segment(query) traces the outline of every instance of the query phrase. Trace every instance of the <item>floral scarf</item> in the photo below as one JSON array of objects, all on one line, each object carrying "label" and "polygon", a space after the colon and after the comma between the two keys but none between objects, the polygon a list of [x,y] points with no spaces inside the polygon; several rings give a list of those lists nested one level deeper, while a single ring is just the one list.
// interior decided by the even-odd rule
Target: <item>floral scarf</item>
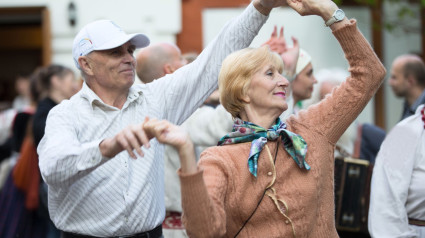
[{"label": "floral scarf", "polygon": [[267,130],[262,127],[249,122],[247,122],[237,118],[234,123],[232,132],[224,136],[218,143],[218,145],[234,144],[248,142],[252,142],[252,143],[248,160],[248,165],[250,173],[257,177],[258,158],[261,151],[268,140],[275,140],[280,136],[283,142],[283,146],[300,168],[304,168],[310,171],[310,167],[305,160],[305,158],[307,151],[307,144],[301,136],[287,130],[286,129],[286,124],[282,122],[279,118],[276,120],[276,124],[273,125]]}]

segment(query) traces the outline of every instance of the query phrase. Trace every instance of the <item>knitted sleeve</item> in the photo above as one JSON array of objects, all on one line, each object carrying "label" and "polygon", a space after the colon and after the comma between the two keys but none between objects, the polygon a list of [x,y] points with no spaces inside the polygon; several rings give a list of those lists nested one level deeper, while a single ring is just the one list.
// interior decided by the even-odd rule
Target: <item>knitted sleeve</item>
[{"label": "knitted sleeve", "polygon": [[349,69],[350,75],[345,82],[338,87],[329,95],[318,104],[311,106],[305,111],[301,111],[297,117],[293,117],[289,120],[295,124],[299,123],[325,136],[331,143],[335,143],[349,126],[361,112],[376,92],[383,81],[386,72],[384,67],[367,41],[362,34],[357,28],[355,19],[350,21],[352,22],[339,30],[332,32],[340,44],[350,65]]},{"label": "knitted sleeve", "polygon": [[209,237],[213,238],[222,237],[226,234],[226,217],[225,213],[224,202],[227,191],[227,187],[229,182],[228,175],[229,175],[227,166],[224,165],[222,161],[217,159],[217,153],[213,154],[207,150],[200,156],[202,157],[198,166],[200,168],[197,173],[188,175],[182,174],[180,170],[178,172],[180,177],[181,187],[183,213],[183,222],[189,237]]}]

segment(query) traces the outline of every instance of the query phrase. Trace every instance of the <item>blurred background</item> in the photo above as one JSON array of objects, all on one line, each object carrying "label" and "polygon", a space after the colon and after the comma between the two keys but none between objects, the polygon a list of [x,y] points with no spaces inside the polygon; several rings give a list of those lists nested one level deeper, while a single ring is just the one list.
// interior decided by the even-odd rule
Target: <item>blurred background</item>
[{"label": "blurred background", "polygon": [[[15,82],[19,75],[29,75],[35,68],[53,63],[70,67],[78,76],[79,73],[72,60],[72,42],[75,35],[85,24],[98,19],[112,19],[128,33],[141,32],[149,36],[152,42],[172,42],[177,44],[184,53],[194,52],[198,53],[211,41],[228,19],[236,16],[249,4],[249,0],[158,0],[154,1],[138,0],[0,0],[0,110],[10,107],[13,100],[18,93],[15,89]],[[424,1],[394,0],[365,0],[361,1],[349,0],[340,1],[336,2],[345,12],[348,17],[357,19],[359,27],[385,65],[388,75],[393,59],[400,54],[414,53],[424,57],[425,35],[424,30],[425,20]],[[268,39],[275,25],[284,27],[286,41],[291,44],[290,37],[294,36],[298,38],[302,47],[311,54],[315,71],[325,68],[340,68],[347,69],[348,65],[341,49],[327,27],[324,27],[323,21],[314,16],[301,17],[288,7],[282,7],[273,11],[268,21],[252,44],[253,47],[259,46]],[[403,100],[395,97],[387,81],[357,120],[361,123],[366,122],[375,124],[386,130],[391,129],[400,119]]]}]

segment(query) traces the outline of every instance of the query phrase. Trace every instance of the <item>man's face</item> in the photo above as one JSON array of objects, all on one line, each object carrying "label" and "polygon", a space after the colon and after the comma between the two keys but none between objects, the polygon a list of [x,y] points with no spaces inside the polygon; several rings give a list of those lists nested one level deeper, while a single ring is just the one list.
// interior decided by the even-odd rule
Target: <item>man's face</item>
[{"label": "man's face", "polygon": [[130,88],[134,81],[135,77],[135,59],[133,55],[135,50],[135,46],[128,42],[118,47],[108,50],[94,51],[87,56],[92,66],[92,69],[96,83],[102,88],[113,90],[116,89],[121,90]]},{"label": "man's face", "polygon": [[408,93],[408,91],[409,85],[407,80],[404,75],[403,68],[404,63],[400,60],[396,60],[395,62],[394,60],[391,70],[391,75],[389,80],[389,84],[391,87],[394,93],[397,97],[406,97]]}]

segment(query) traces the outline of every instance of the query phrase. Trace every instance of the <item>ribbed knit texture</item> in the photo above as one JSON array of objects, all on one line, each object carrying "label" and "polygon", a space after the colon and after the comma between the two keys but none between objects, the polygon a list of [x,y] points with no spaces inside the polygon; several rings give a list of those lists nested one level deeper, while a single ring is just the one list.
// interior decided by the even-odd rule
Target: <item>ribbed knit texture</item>
[{"label": "ribbed knit texture", "polygon": [[[276,181],[274,187],[279,198],[285,201],[289,209],[286,213],[293,223],[297,237],[331,238],[338,237],[335,226],[334,217],[334,146],[337,140],[363,109],[379,87],[385,77],[385,69],[362,34],[358,30],[354,19],[351,23],[333,33],[341,45],[350,64],[351,77],[318,105],[313,106],[295,116],[291,116],[287,121],[288,129],[302,136],[308,144],[307,161],[311,166],[311,171],[301,170],[282,147],[279,148],[276,163]],[[247,160],[251,143],[244,143],[210,148],[202,154],[198,173],[190,175],[180,174],[185,226],[190,237],[233,237],[254,210],[263,193],[273,176],[273,166],[266,151],[262,152],[259,159],[257,179],[248,172]],[[290,222],[279,212],[271,199],[265,196],[258,209],[238,237],[293,237]],[[267,142],[271,152],[274,156],[277,142]]]}]

